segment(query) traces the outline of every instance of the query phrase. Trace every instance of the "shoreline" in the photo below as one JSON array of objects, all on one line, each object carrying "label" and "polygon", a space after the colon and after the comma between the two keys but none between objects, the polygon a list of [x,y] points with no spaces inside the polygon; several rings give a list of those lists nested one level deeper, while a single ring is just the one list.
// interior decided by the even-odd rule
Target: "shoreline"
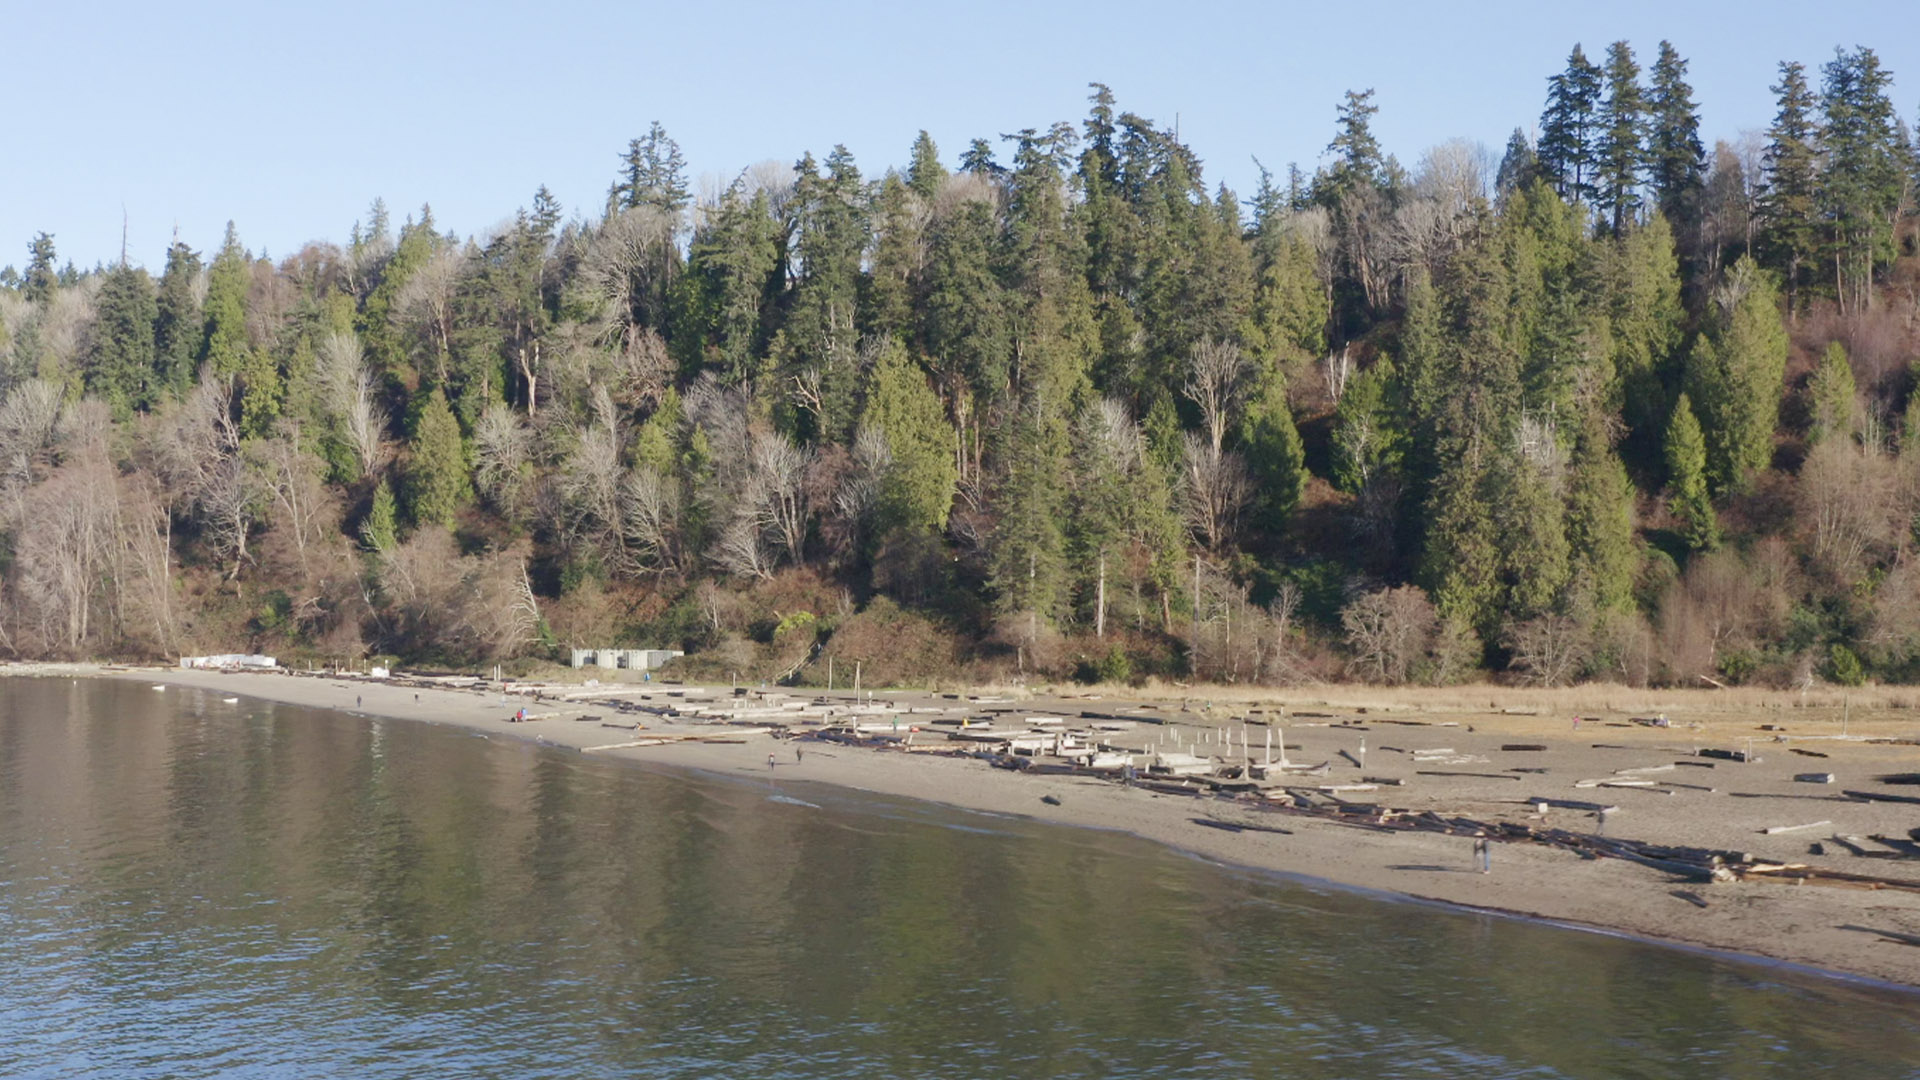
[{"label": "shoreline", "polygon": [[[534,706],[542,718],[506,723],[520,701],[500,693],[387,683],[346,676],[37,664],[0,666],[0,675],[118,678],[398,720],[415,720],[722,776],[814,783],[1042,822],[1125,832],[1224,867],[1391,900],[1534,921],[1809,974],[1871,989],[1920,992],[1920,911],[1920,892],[1800,886],[1769,882],[1697,883],[1617,858],[1588,859],[1537,844],[1495,843],[1490,874],[1477,872],[1471,839],[1428,832],[1377,831],[1323,818],[1265,813],[1224,801],[1154,793],[1086,776],[1016,773],[975,760],[809,742],[796,763],[793,746],[761,733],[721,742],[619,747],[635,735],[573,718],[606,711],[585,702]],[[1304,759],[1337,761],[1336,782],[1379,773],[1407,773],[1384,797],[1398,805],[1523,816],[1527,798],[1569,788],[1568,776],[1606,777],[1620,766],[1687,754],[1689,744],[1737,745],[1742,736],[1700,720],[1672,729],[1611,725],[1604,745],[1553,717],[1492,714],[1445,722],[1358,718],[1364,726],[1340,728],[1291,719],[1281,738]],[[1903,835],[1920,823],[1920,806],[1846,801],[1776,774],[1816,766],[1859,788],[1869,772],[1920,771],[1920,746],[1840,741],[1824,732],[1785,737],[1815,739],[1825,760],[1801,759],[1774,745],[1757,763],[1681,770],[1704,791],[1609,790],[1604,799],[1621,807],[1598,825],[1608,836],[1758,852],[1764,857],[1920,880],[1898,863],[1807,855],[1828,834]],[[1523,758],[1552,764],[1501,777],[1484,764],[1522,735],[1548,750]],[[1232,739],[1232,721],[1221,717],[1179,723],[1151,734]],[[1408,751],[1423,739],[1463,761],[1458,770],[1417,769]],[[1553,809],[1548,815],[1556,828],[1593,831],[1595,815]],[[1200,820],[1285,827],[1286,832],[1237,831],[1194,824]],[[1755,822],[1788,822],[1784,834],[1770,837]],[[1372,768],[1363,734],[1354,758],[1355,730],[1374,736]],[[1917,722],[1901,716],[1892,723],[1903,733]],[[654,694],[699,690],[657,685]],[[1025,702],[1018,709],[1045,712],[1045,703]],[[1749,790],[1723,791],[1725,780]],[[881,698],[926,697],[875,692]]]}]

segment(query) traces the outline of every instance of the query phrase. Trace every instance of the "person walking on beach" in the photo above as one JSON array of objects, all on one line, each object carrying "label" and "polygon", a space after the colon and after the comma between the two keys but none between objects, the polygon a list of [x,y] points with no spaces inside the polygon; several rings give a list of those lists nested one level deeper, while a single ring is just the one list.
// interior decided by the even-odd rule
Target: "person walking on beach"
[{"label": "person walking on beach", "polygon": [[794,748],[796,765],[801,762],[803,753],[802,747],[796,744]]},{"label": "person walking on beach", "polygon": [[361,695],[356,694],[356,708],[361,707],[362,701]]},{"label": "person walking on beach", "polygon": [[775,755],[771,752],[768,753],[768,764],[770,772],[776,768],[776,764]]},{"label": "person walking on beach", "polygon": [[1480,872],[1484,874],[1490,873],[1490,840],[1483,837],[1476,840],[1474,848],[1474,852],[1480,864]]}]

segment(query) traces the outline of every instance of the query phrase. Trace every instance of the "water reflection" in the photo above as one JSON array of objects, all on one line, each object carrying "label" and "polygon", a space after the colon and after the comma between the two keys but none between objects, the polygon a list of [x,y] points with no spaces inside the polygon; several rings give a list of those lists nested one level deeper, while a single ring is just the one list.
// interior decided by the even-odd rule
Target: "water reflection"
[{"label": "water reflection", "polygon": [[1130,839],[809,788],[694,778],[449,731],[127,683],[0,682],[0,1020],[0,1075],[682,1076],[1757,1076],[1812,1069],[1881,1076],[1920,1075],[1920,1030],[1911,998],[1590,935],[1307,889],[1215,867]]}]

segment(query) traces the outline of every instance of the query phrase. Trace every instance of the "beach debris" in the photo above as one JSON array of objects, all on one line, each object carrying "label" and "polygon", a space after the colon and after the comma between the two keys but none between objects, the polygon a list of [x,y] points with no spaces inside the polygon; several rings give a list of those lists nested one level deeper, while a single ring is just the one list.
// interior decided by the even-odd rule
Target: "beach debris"
[{"label": "beach debris", "polygon": [[1796,773],[1793,778],[1795,782],[1822,784],[1831,784],[1835,782],[1835,774],[1828,772]]},{"label": "beach debris", "polygon": [[1857,800],[1873,802],[1885,802],[1920,805],[1920,797],[1907,796],[1881,792],[1874,792],[1855,790],[1843,790],[1841,795]]},{"label": "beach debris", "polygon": [[1757,763],[1762,759],[1748,751],[1741,751],[1713,748],[1700,748],[1695,750],[1695,756],[1746,763]]},{"label": "beach debris", "polygon": [[1709,906],[1708,902],[1696,893],[1686,890],[1672,890],[1669,895],[1686,901],[1700,908],[1704,909]]},{"label": "beach debris", "polygon": [[1897,773],[1880,775],[1873,778],[1876,782],[1892,785],[1920,785],[1920,773]]},{"label": "beach debris", "polygon": [[1052,794],[1042,795],[1041,801],[1046,804],[1054,806],[1058,806],[1062,805],[1062,800],[1057,796]]},{"label": "beach debris", "polygon": [[1518,781],[1523,777],[1507,775],[1503,773],[1487,773],[1435,770],[1416,770],[1417,775],[1461,777],[1487,779],[1494,779]]},{"label": "beach debris", "polygon": [[1790,747],[1789,751],[1797,755],[1818,758],[1826,758],[1830,756],[1826,753],[1795,747]]},{"label": "beach debris", "polygon": [[1503,744],[1499,749],[1509,752],[1539,752],[1549,750],[1548,746],[1543,744],[1512,743],[1514,744]]},{"label": "beach debris", "polygon": [[1832,825],[1832,821],[1826,820],[1803,824],[1767,827],[1760,831],[1766,835],[1775,835]]}]

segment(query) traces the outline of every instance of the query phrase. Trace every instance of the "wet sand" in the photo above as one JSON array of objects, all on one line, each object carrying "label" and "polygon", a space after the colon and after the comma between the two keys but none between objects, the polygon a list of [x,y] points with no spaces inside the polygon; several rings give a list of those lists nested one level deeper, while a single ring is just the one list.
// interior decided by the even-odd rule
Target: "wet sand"
[{"label": "wet sand", "polygon": [[[1267,813],[1222,800],[1158,794],[1088,777],[1035,775],[990,767],[982,761],[750,735],[731,743],[693,743],[597,750],[595,754],[787,784],[821,783],[1078,826],[1122,830],[1217,861],[1355,888],[1540,919],[1698,948],[1782,961],[1840,974],[1920,988],[1920,934],[1920,892],[1745,881],[1707,884],[1615,858],[1589,859],[1538,844],[1495,843],[1490,873],[1481,873],[1470,838],[1422,832],[1381,832],[1308,816]],[[1852,801],[1842,788],[1920,795],[1920,788],[1879,785],[1878,774],[1920,771],[1920,746],[1840,740],[1840,718],[1794,712],[1673,715],[1667,728],[1632,725],[1626,713],[1591,715],[1576,728],[1570,716],[1400,710],[1390,715],[1316,704],[1311,689],[1292,697],[1287,720],[1268,712],[1296,762],[1330,762],[1328,775],[1303,784],[1352,784],[1368,776],[1406,781],[1359,796],[1398,808],[1532,824],[1647,842],[1749,852],[1761,858],[1920,882],[1920,860],[1849,856],[1831,837],[1883,835],[1904,839],[1920,824],[1920,804]],[[507,722],[523,700],[487,693],[315,676],[16,664],[3,674],[94,674],[390,718],[419,720],[578,749],[608,746],[648,735],[577,717],[633,720],[584,703],[524,703],[542,719]],[[1117,742],[1239,759],[1242,731],[1258,762],[1267,727],[1242,723],[1224,704],[1196,713],[1161,703],[1158,714],[1178,721],[1113,734]],[[1920,716],[1850,716],[1849,734],[1908,738],[1920,732]],[[1576,787],[1632,769],[1656,769],[1664,789]],[[1619,807],[1602,821],[1592,812],[1556,809],[1535,815],[1534,797],[1580,800]],[[1117,711],[1129,702],[1034,698],[1019,708]],[[1199,818],[1282,827],[1291,834],[1228,831],[1195,823]],[[1754,751],[1753,763],[1694,757],[1700,747]],[[903,705],[941,702],[926,695],[876,693]],[[1793,779],[1816,771],[1837,776],[1830,786]],[[1827,823],[1768,836],[1765,829]],[[1503,749],[1523,742],[1546,750]],[[645,718],[649,731],[672,729]]]}]

